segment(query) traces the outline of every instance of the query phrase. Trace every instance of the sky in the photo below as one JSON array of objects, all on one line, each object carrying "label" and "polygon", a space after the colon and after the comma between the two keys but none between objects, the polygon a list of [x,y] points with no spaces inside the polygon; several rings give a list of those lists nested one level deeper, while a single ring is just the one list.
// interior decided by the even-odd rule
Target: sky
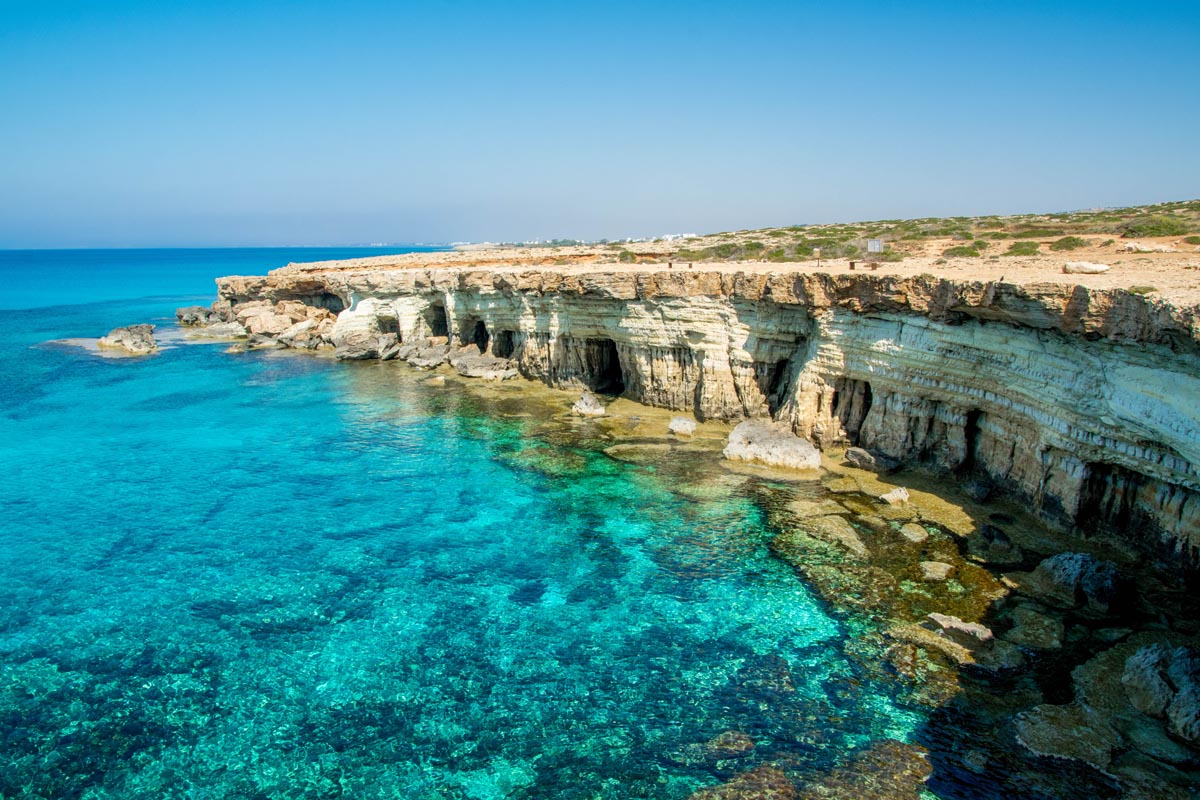
[{"label": "sky", "polygon": [[835,221],[1068,210],[1200,198],[1200,1],[1023,0],[785,2],[468,2],[89,0],[0,2],[0,248],[298,245],[634,237]]}]

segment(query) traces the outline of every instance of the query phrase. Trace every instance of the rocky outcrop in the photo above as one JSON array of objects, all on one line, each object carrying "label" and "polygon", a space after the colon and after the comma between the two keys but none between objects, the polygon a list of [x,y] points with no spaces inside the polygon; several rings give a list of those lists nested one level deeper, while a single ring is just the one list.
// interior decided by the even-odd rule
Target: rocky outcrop
[{"label": "rocky outcrop", "polygon": [[520,375],[558,387],[620,395],[646,404],[691,412],[698,420],[772,418],[822,448],[852,445],[869,453],[880,464],[917,464],[970,478],[974,486],[1017,494],[1051,522],[1122,534],[1146,549],[1200,566],[1200,408],[1189,399],[1200,396],[1200,313],[1122,290],[1093,290],[1074,285],[956,282],[928,276],[909,277],[808,272],[755,273],[658,269],[584,273],[539,269],[330,269],[317,271],[289,268],[266,277],[223,277],[214,314],[261,334],[281,338],[283,319],[296,307],[338,319],[324,338],[344,358],[371,358],[447,338],[454,347],[474,346],[480,355],[509,360]]},{"label": "rocky outcrop", "polygon": [[153,335],[155,326],[150,324],[137,324],[129,326],[115,328],[105,336],[98,339],[96,343],[98,347],[122,351],[130,355],[147,355],[157,351],[158,347]]},{"label": "rocky outcrop", "polygon": [[797,436],[788,428],[770,422],[758,420],[747,420],[736,426],[730,434],[724,453],[726,459],[759,463],[764,465],[792,469],[817,469],[821,467],[820,453],[810,442]]}]

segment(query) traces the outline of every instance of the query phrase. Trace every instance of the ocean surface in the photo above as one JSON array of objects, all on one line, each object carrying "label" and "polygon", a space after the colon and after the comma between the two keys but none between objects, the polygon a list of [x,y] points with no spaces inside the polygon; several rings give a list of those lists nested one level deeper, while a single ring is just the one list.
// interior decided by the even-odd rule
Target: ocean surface
[{"label": "ocean surface", "polygon": [[[0,361],[0,796],[60,798],[680,798],[773,758],[818,770],[873,742],[909,737],[922,718],[864,675],[839,647],[855,623],[823,606],[791,569],[769,555],[766,518],[749,493],[709,476],[672,475],[610,458],[592,440],[538,437],[541,416],[427,383],[401,363],[344,364],[307,355],[271,352],[228,355],[221,344],[187,344],[172,325],[176,306],[213,300],[215,276],[264,272],[286,263],[396,251],[272,250],[0,252],[7,322]],[[108,359],[49,340],[100,336],[117,325],[157,323],[163,352],[142,359]],[[728,730],[746,733],[758,746],[742,759],[715,759],[703,745]]]}]

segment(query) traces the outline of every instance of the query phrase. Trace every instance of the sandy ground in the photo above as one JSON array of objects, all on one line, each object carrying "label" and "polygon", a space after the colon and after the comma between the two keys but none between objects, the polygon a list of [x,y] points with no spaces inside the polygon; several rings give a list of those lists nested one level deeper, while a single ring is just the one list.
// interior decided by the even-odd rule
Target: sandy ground
[{"label": "sandy ground", "polygon": [[[938,239],[905,244],[914,253],[902,261],[876,264],[876,274],[911,276],[929,274],[963,281],[999,281],[1012,284],[1058,283],[1102,289],[1139,287],[1138,291],[1180,307],[1200,306],[1200,248],[1174,239],[1143,239],[1141,243],[1176,248],[1174,253],[1122,253],[1129,240],[1118,239],[1106,246],[1097,245],[1064,253],[1048,252],[1046,239],[1039,255],[1026,257],[997,255],[974,258],[942,258],[939,253],[962,242]],[[825,272],[850,274],[850,262],[846,259],[791,262],[746,261],[685,263],[671,260],[673,247],[670,243],[635,243],[622,246],[637,254],[638,263],[618,263],[617,249],[601,246],[580,246],[557,248],[483,248],[476,245],[445,252],[408,254],[342,261],[287,265],[274,273],[290,273],[336,270],[443,268],[448,269],[556,269],[568,273],[662,269],[687,269],[734,272]],[[1109,272],[1093,275],[1063,274],[1065,262],[1083,261],[1110,265]],[[857,262],[857,271],[872,269],[861,260]],[[1007,243],[997,243],[997,253],[1007,248]]]}]

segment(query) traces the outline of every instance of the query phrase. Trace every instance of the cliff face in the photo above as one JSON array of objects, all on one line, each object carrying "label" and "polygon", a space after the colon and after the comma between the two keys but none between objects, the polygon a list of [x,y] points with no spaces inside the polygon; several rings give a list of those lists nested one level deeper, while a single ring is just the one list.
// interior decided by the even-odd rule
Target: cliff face
[{"label": "cliff face", "polygon": [[774,416],[823,447],[852,443],[896,459],[959,473],[1019,493],[1050,519],[1094,530],[1113,528],[1149,548],[1175,550],[1193,567],[1200,562],[1200,325],[1196,309],[1179,309],[1126,292],[1056,284],[1013,285],[828,273],[739,273],[661,269],[577,274],[551,270],[400,270],[303,272],[284,270],[266,277],[220,279],[217,310],[229,318],[241,305],[297,302],[339,313],[329,340],[393,334],[406,344],[444,335],[501,359],[511,359],[524,376],[554,385],[620,393],[646,404],[691,411],[700,419]]}]

